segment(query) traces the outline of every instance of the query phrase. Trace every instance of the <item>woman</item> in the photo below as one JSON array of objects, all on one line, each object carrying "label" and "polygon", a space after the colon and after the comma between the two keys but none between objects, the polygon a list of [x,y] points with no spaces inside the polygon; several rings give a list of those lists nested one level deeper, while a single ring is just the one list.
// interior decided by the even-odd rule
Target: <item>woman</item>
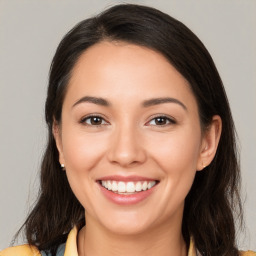
[{"label": "woman", "polygon": [[135,5],[117,5],[95,17],[81,22],[67,34],[61,42],[54,57],[51,68],[45,114],[48,126],[49,138],[41,169],[41,190],[37,203],[24,224],[29,245],[6,249],[0,255],[77,255],[190,255],[256,255],[252,252],[239,252],[236,246],[235,217],[241,218],[241,206],[238,187],[240,175],[236,152],[234,126],[229,106],[221,80],[212,59],[202,43],[191,31],[180,22],[157,10],[147,7]]}]

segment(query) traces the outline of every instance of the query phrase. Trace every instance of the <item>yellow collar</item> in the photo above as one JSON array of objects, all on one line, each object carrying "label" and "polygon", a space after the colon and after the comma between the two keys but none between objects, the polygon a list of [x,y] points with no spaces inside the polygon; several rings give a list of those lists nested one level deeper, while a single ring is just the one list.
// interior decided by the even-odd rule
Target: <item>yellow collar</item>
[{"label": "yellow collar", "polygon": [[[76,227],[74,227],[70,232],[68,236],[68,238],[66,244],[64,256],[78,256],[77,245],[77,240],[78,228]],[[196,256],[196,252],[194,244],[192,237],[190,240],[190,245],[189,249],[188,256]]]}]

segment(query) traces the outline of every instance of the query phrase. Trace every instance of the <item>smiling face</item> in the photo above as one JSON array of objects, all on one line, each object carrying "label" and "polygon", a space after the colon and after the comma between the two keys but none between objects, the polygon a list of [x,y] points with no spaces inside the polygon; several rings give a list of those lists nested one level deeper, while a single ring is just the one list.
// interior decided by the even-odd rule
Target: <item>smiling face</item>
[{"label": "smiling face", "polygon": [[132,234],[145,232],[157,228],[174,227],[181,228],[184,200],[190,189],[197,170],[203,169],[203,165],[209,164],[215,153],[217,141],[216,128],[202,137],[197,103],[188,83],[162,55],[147,48],[121,42],[102,42],[93,46],[84,52],[75,66],[69,83],[67,92],[63,104],[61,125],[55,125],[54,132],[60,156],[60,163],[64,164],[70,185],[74,193],[86,211],[86,218],[87,226],[91,223],[114,233]]}]

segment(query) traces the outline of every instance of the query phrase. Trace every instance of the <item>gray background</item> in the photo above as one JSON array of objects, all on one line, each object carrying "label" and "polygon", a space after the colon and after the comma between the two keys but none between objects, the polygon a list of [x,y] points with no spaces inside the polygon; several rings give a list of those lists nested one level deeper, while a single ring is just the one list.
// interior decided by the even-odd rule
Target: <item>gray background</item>
[{"label": "gray background", "polygon": [[[38,187],[38,171],[45,144],[46,132],[43,116],[43,109],[46,91],[49,66],[57,45],[63,36],[70,28],[83,19],[95,14],[118,1],[59,0],[0,0],[0,250],[8,246],[14,234],[21,225],[35,198]],[[256,169],[255,165],[256,125],[256,76],[255,72],[256,64],[256,0],[250,0],[172,0],[147,1],[127,1],[125,2],[144,4],[156,7],[182,21],[199,36],[211,53],[224,82],[230,102],[240,141],[243,185],[243,192],[245,204],[246,231],[239,235],[239,248],[250,248],[256,251]]]}]

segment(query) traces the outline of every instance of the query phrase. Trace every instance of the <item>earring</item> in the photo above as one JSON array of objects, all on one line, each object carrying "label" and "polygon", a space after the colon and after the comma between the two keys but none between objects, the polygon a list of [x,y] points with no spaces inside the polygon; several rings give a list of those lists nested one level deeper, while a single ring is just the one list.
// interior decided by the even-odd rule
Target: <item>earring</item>
[{"label": "earring", "polygon": [[65,171],[65,165],[64,164],[60,164],[60,165],[63,171],[64,169]]}]

